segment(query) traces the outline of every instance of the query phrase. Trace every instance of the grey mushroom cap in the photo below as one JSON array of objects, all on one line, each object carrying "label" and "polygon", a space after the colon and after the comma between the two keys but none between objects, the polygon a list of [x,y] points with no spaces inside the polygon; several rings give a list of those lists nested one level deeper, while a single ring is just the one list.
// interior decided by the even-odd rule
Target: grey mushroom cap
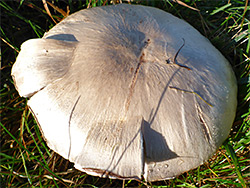
[{"label": "grey mushroom cap", "polygon": [[172,178],[184,172],[197,167],[210,158],[228,136],[235,116],[237,101],[237,88],[235,76],[229,63],[211,43],[189,24],[159,9],[144,6],[120,4],[122,5],[98,7],[80,11],[69,16],[46,33],[42,39],[31,39],[22,44],[21,50],[12,69],[12,75],[19,94],[24,97],[29,97],[28,105],[37,121],[49,147],[65,158],[74,163],[76,168],[90,174],[105,177],[124,179],[139,179],[143,178],[147,181],[154,181]]}]

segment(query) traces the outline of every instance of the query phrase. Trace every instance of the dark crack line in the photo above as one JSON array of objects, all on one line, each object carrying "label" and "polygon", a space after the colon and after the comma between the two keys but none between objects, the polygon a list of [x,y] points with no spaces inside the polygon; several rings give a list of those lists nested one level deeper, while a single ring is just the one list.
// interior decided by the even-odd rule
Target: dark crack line
[{"label": "dark crack line", "polygon": [[[184,68],[188,70],[190,70],[192,69],[184,65],[182,65],[176,62],[178,61],[176,60],[178,55],[181,50],[185,45],[185,41],[183,37],[182,40],[183,38],[183,43],[181,47],[179,48],[174,57],[173,64],[174,65],[176,65],[180,67]],[[170,60],[169,59],[165,61],[168,62],[166,63],[170,64]]]},{"label": "dark crack line", "polygon": [[69,143],[70,141],[69,145],[68,158],[69,159],[71,151],[71,143],[72,145],[71,140],[71,133],[70,129],[71,125],[70,127],[71,123],[71,121],[73,114],[73,113],[76,107],[77,103],[78,103],[81,96],[81,94],[77,99],[71,111],[69,118],[69,125],[68,129],[69,135]]},{"label": "dark crack line", "polygon": [[[116,177],[119,177],[113,173],[112,172],[119,164],[122,159],[124,156],[124,155],[128,149],[135,140],[137,136],[141,133],[142,133],[141,128],[142,127],[140,127],[133,137],[125,147],[120,156],[118,156],[118,160],[117,160],[112,168],[113,169],[108,170],[111,166],[112,165],[114,160],[116,157],[116,155],[119,149],[119,146],[114,148],[115,152],[114,150],[112,158],[110,161],[110,162],[109,166],[105,169],[107,170],[103,170],[99,171],[102,172],[101,177],[112,176],[112,175]],[[123,122],[119,122],[119,126],[122,126],[120,125],[124,123]],[[121,138],[122,134],[121,132],[120,136]],[[133,177],[136,179],[137,179],[139,178]]]},{"label": "dark crack line", "polygon": [[134,92],[135,85],[137,80],[139,71],[142,64],[144,60],[143,61],[143,56],[145,55],[143,52],[140,58],[140,62],[139,62],[135,71],[134,76],[131,83],[129,90],[129,94],[126,102],[126,111],[128,111],[132,96]]},{"label": "dark crack line", "polygon": [[177,61],[176,60],[179,53],[184,46],[185,45],[185,41],[183,37],[182,40],[183,38],[183,43],[181,47],[179,48],[174,57],[174,59],[173,63],[176,64],[177,64]]},{"label": "dark crack line", "polygon": [[130,85],[129,92],[129,94],[126,101],[125,108],[126,112],[128,111],[130,104],[132,96],[133,96],[134,90],[138,76],[140,69],[141,65],[145,62],[144,58],[145,54],[143,51],[143,50],[147,48],[150,42],[150,40],[149,38],[146,42],[145,40],[145,46],[142,48],[142,52],[139,59],[139,62],[135,71],[134,74],[132,81]]},{"label": "dark crack line", "polygon": [[199,107],[197,107],[198,112],[198,116],[202,126],[202,129],[204,133],[205,137],[207,141],[208,142],[210,143],[212,139],[211,134],[209,128],[206,123],[202,115],[201,111]]}]

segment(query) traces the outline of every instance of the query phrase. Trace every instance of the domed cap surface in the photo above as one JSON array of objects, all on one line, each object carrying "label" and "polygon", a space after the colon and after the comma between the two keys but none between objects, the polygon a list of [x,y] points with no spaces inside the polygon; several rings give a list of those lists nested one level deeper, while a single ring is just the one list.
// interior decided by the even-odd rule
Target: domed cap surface
[{"label": "domed cap surface", "polygon": [[75,164],[76,168],[90,174],[105,177],[124,179],[135,178],[140,179],[144,177],[147,181],[154,181],[172,178],[182,173],[198,166],[211,157],[228,135],[235,116],[237,88],[234,74],[228,62],[212,44],[189,24],[159,9],[144,6],[120,4],[122,5],[99,7],[80,11],[68,17],[54,27],[40,39],[32,39],[24,43],[21,47],[21,51],[12,70],[12,75],[20,95],[29,98],[28,105],[32,111],[50,148]]}]

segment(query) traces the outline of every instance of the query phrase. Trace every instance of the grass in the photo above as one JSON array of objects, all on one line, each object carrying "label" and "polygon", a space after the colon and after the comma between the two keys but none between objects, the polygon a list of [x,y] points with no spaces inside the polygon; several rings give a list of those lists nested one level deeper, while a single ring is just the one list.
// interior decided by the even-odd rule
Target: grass
[{"label": "grass", "polygon": [[[146,187],[145,183],[132,180],[126,181],[106,179],[91,176],[73,169],[73,164],[58,155],[48,148],[42,137],[38,127],[26,104],[27,100],[20,97],[14,87],[10,72],[20,49],[20,44],[31,38],[39,38],[65,16],[84,8],[95,6],[99,6],[112,3],[108,1],[89,1],[55,0],[48,3],[50,14],[45,10],[42,0],[30,1],[31,0],[21,1],[1,1],[1,59],[1,106],[0,110],[1,118],[0,182],[2,187],[115,187]],[[213,43],[224,55],[232,65],[238,81],[238,101],[237,114],[230,135],[215,155],[207,162],[198,168],[185,173],[174,179],[146,184],[149,186],[158,187],[250,187],[250,110],[249,106],[250,96],[250,27],[249,6],[247,0],[231,0],[226,1],[208,0],[181,0],[187,5],[182,5],[170,0],[137,2],[141,4],[158,7],[187,21],[197,29]],[[196,11],[190,8],[191,6],[201,11]]]}]

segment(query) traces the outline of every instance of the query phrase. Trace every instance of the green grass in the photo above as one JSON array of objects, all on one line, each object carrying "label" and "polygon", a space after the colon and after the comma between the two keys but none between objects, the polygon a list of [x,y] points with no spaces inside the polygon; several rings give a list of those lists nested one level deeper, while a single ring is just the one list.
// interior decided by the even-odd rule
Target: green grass
[{"label": "green grass", "polygon": [[[27,100],[20,97],[14,87],[10,72],[20,49],[20,44],[31,38],[42,37],[44,33],[54,26],[55,24],[46,11],[41,0],[33,1],[28,0],[24,1],[0,1],[1,11],[1,91],[0,95],[1,101],[1,106],[0,110],[1,118],[1,124],[0,181],[2,187],[65,187],[69,186],[76,187],[130,187],[134,186],[145,187],[146,183],[135,181],[123,181],[106,179],[90,176],[74,169],[73,164],[64,159],[48,148],[40,133],[39,129],[26,104]],[[229,1],[207,0],[181,0],[188,5],[196,8],[200,10],[199,12],[169,0],[164,1],[142,1],[138,4],[141,4],[158,7],[179,17],[187,21],[197,29],[213,43],[224,55],[228,59],[232,66],[236,75],[238,83],[238,105],[236,118],[229,137],[215,155],[207,162],[198,168],[185,173],[172,180],[149,183],[146,185],[155,187],[159,186],[164,187],[250,187],[250,110],[249,106],[250,96],[250,16],[249,12],[250,6],[247,6],[247,0],[233,0]],[[50,2],[61,10],[72,13],[89,6],[101,6],[104,4],[111,4],[111,1],[104,1],[100,0],[96,2],[75,0],[55,0]],[[53,19],[58,23],[63,17],[63,15],[48,5]]]}]

